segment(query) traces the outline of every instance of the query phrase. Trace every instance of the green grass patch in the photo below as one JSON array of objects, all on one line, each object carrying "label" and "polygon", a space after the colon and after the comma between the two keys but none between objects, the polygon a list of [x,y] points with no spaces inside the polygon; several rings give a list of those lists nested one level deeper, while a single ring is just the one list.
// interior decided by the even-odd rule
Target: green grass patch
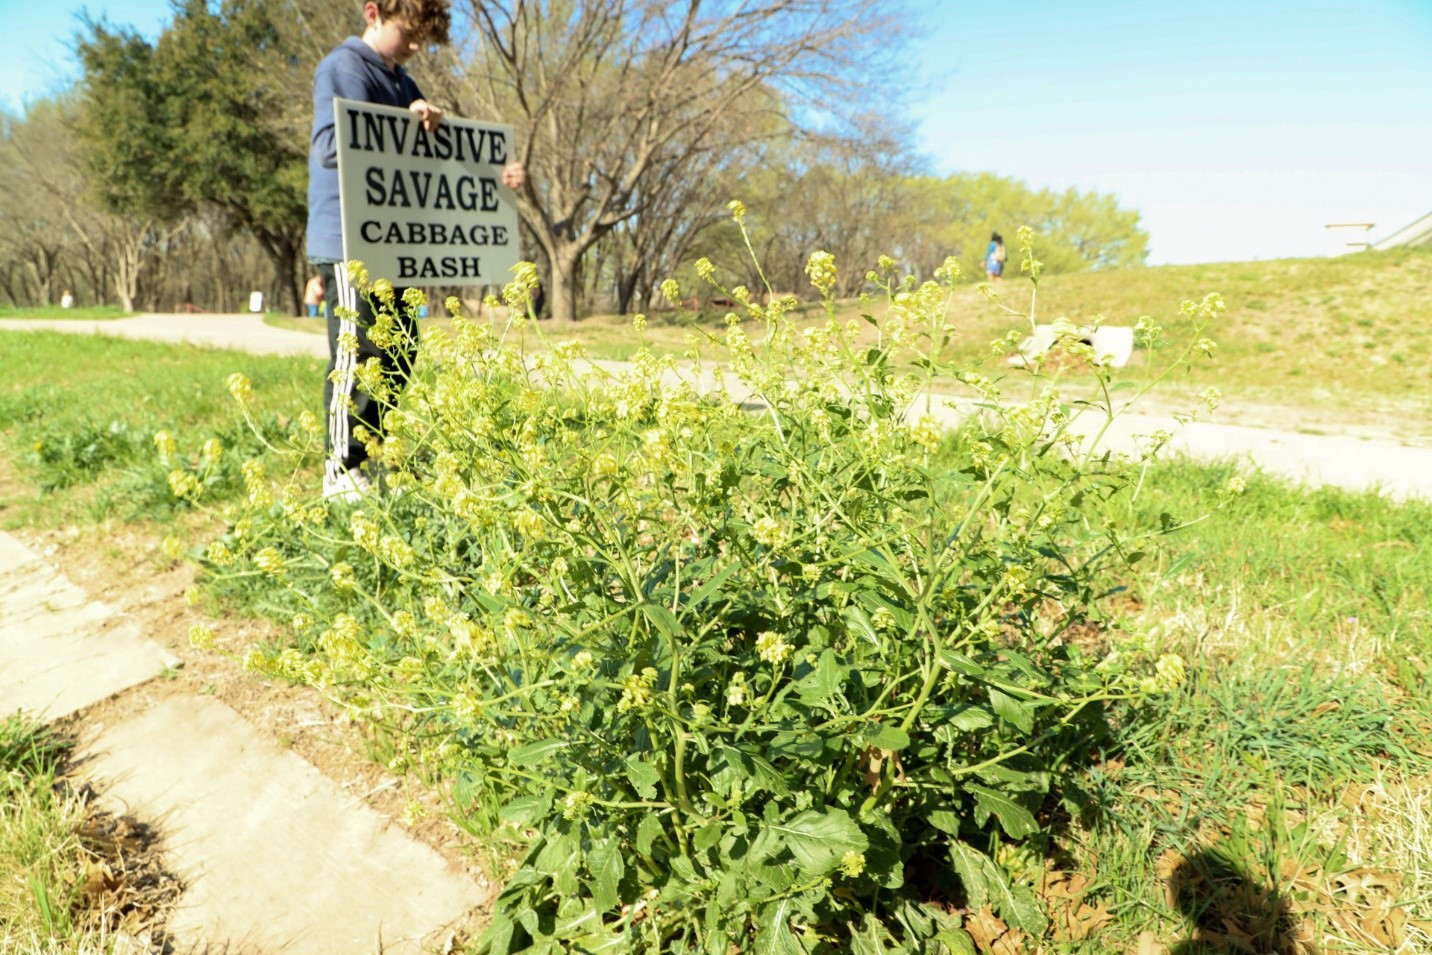
[{"label": "green grass patch", "polygon": [[[87,789],[75,789],[63,775],[75,744],[67,735],[20,713],[0,718],[0,951],[70,955],[173,950],[162,926],[182,887],[162,866],[154,830],[130,817],[116,817],[91,803]],[[143,946],[136,939],[147,935],[153,946]]]},{"label": "green grass patch", "polygon": [[[177,508],[166,479],[173,467],[199,459],[206,441],[216,437],[221,467],[213,468],[215,479],[237,489],[241,462],[263,450],[224,387],[227,375],[241,370],[271,397],[260,431],[269,436],[292,432],[305,408],[315,415],[321,404],[323,363],[313,359],[272,357],[117,339],[38,332],[6,332],[0,362],[0,437],[13,460],[41,493],[0,505],[0,522],[46,524],[78,517],[95,520],[114,515],[136,518],[168,518]],[[152,437],[162,429],[175,437],[178,458],[166,463],[156,452]]]},{"label": "green grass patch", "polygon": [[[1246,491],[1222,510],[1212,511],[1227,481],[1242,469],[1229,464],[1200,464],[1184,460],[1162,464],[1151,473],[1136,506],[1147,515],[1167,512],[1186,517],[1209,511],[1210,517],[1182,531],[1174,545],[1177,553],[1152,566],[1141,595],[1158,609],[1158,625],[1169,641],[1182,643],[1201,657],[1237,671],[1259,671],[1272,659],[1285,657],[1326,676],[1356,679],[1375,676],[1404,691],[1414,704],[1425,707],[1432,687],[1427,669],[1432,662],[1432,501],[1395,502],[1371,492],[1326,487],[1306,489],[1267,475],[1249,474]],[[1167,572],[1176,558],[1187,562],[1170,576]]]},{"label": "green grass patch", "polygon": [[76,829],[84,816],[78,802],[55,788],[56,775],[73,744],[34,721],[17,714],[0,720],[0,871],[6,875],[0,879],[0,945],[7,951],[40,950],[26,947],[44,940],[71,936],[76,929],[72,912],[78,871]]},{"label": "green grass patch", "polygon": [[28,307],[0,306],[0,320],[11,319],[56,319],[79,320],[102,320],[122,318],[128,314],[118,305],[79,306],[65,309],[56,305],[30,306]]}]

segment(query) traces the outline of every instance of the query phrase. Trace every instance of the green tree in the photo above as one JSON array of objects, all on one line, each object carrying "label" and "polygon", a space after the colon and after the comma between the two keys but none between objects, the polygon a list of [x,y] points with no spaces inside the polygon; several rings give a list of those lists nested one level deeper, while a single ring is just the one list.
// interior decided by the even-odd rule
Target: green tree
[{"label": "green tree", "polygon": [[[932,227],[937,228],[946,248],[940,257],[917,264],[928,275],[945,255],[956,255],[967,275],[983,277],[982,259],[992,232],[999,232],[1012,242],[1015,231],[1022,226],[1031,226],[1041,234],[1039,257],[1049,272],[1066,272],[1094,268],[1141,266],[1148,253],[1148,236],[1139,223],[1139,213],[1120,208],[1115,197],[1097,192],[1034,190],[1021,181],[988,172],[958,174],[941,180],[918,180],[912,183]],[[1015,251],[1011,247],[1009,269],[1017,272],[1019,265]]]},{"label": "green tree", "polygon": [[109,208],[135,217],[171,221],[200,205],[216,206],[256,238],[270,260],[289,305],[296,310],[300,299],[298,286],[306,218],[306,143],[294,115],[306,111],[315,44],[299,42],[287,5],[248,0],[226,0],[214,6],[205,0],[183,0],[175,6],[175,19],[153,45],[130,29],[90,21],[78,47],[84,69],[81,132],[91,166],[102,180],[101,194]]}]

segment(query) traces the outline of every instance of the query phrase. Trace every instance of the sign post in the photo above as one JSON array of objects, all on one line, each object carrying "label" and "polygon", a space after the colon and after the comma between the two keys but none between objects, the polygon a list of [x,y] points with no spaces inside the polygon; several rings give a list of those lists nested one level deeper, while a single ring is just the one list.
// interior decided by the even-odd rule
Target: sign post
[{"label": "sign post", "polygon": [[501,285],[520,258],[515,194],[501,184],[502,170],[509,159],[513,135],[509,126],[444,117],[437,130],[426,132],[417,116],[409,110],[342,99],[334,99],[344,258],[363,262],[372,278],[386,278],[397,287],[420,285]]}]

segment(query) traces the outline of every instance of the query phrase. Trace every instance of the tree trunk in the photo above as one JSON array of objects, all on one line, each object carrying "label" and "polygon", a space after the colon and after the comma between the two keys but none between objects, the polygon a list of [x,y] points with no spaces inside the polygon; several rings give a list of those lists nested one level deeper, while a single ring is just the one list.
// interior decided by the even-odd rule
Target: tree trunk
[{"label": "tree trunk", "polygon": [[579,261],[582,252],[575,247],[561,248],[551,259],[552,271],[548,297],[552,318],[555,323],[575,323],[577,316],[578,289],[580,278]]}]

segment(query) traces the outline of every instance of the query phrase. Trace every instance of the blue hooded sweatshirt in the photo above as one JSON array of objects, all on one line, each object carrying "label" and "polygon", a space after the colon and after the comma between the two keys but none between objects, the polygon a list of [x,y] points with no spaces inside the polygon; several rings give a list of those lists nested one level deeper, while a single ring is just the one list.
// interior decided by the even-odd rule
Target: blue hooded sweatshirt
[{"label": "blue hooded sweatshirt", "polygon": [[307,255],[313,261],[342,261],[343,253],[333,99],[340,98],[403,108],[424,97],[416,84],[401,66],[387,67],[380,56],[357,37],[350,37],[326,56],[316,68],[313,91],[314,111],[309,160]]}]

